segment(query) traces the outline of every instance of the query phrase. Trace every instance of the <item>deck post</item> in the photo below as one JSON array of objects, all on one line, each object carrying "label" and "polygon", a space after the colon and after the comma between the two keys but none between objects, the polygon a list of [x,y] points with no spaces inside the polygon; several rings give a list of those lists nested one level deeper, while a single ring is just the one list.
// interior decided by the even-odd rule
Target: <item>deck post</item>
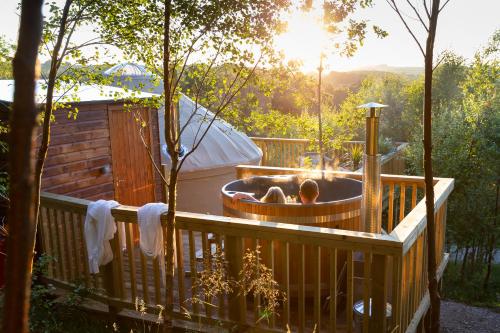
[{"label": "deck post", "polygon": [[[101,267],[103,282],[104,289],[106,290],[107,295],[111,298],[116,298],[118,293],[118,287],[114,285],[113,266],[113,262],[108,263],[108,264]],[[114,318],[120,310],[119,308],[112,304],[112,302],[108,302],[108,310],[110,315]]]},{"label": "deck post", "polygon": [[[243,240],[241,237],[231,236],[225,236],[225,254],[228,265],[228,269],[229,277],[237,281],[239,278],[239,274],[243,267]],[[246,300],[244,295],[238,290],[234,290],[229,296],[228,302],[229,308],[229,319],[241,325],[246,325]]]},{"label": "deck post", "polygon": [[370,332],[387,332],[386,314],[387,294],[386,272],[387,258],[385,255],[373,254],[372,269],[372,298],[370,322]]},{"label": "deck post", "polygon": [[[113,304],[113,299],[120,299],[122,295],[123,274],[121,274],[121,269],[118,261],[121,260],[121,257],[118,232],[116,232],[114,238],[110,242],[111,247],[113,251],[113,260],[109,263],[101,267],[102,270],[103,284],[105,290],[110,299],[108,303],[108,312],[113,316],[117,316],[115,315],[122,309]],[[115,253],[117,248],[119,253]]]}]

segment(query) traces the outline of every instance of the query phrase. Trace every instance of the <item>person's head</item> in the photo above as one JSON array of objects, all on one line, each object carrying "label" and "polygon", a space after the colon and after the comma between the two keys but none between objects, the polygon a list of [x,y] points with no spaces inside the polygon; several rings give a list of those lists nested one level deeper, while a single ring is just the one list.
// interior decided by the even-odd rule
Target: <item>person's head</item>
[{"label": "person's head", "polygon": [[286,198],[281,188],[276,186],[271,186],[268,190],[266,194],[262,197],[260,201],[264,203],[286,203]]},{"label": "person's head", "polygon": [[301,200],[303,204],[311,204],[315,203],[317,198],[319,194],[319,188],[317,182],[311,179],[306,179],[301,183],[299,193]]}]

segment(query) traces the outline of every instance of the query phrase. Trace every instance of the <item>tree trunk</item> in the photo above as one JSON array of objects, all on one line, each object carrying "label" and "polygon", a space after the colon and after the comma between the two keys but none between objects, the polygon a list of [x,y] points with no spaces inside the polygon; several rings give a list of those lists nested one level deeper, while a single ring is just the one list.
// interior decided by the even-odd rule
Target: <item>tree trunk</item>
[{"label": "tree trunk", "polygon": [[322,82],[323,60],[323,56],[321,53],[320,57],[320,61],[318,71],[318,92],[317,90],[318,98],[318,131],[319,140],[318,142],[319,146],[320,160],[320,170],[322,170],[321,174],[323,179],[324,178],[325,162],[324,150],[323,141],[323,135],[322,116],[321,112],[322,96],[321,92]]},{"label": "tree trunk", "polygon": [[[35,196],[35,200],[36,221],[38,221],[42,175],[45,161],[50,141],[50,135],[51,119],[53,112],[53,97],[55,84],[58,68],[59,54],[65,33],[68,15],[72,0],[66,0],[66,1],[61,18],[57,40],[51,55],[51,65],[48,78],[47,87],[46,101],[43,114],[42,137],[37,156],[35,172],[35,187],[36,191]],[[41,254],[41,243],[39,233],[36,234],[36,252],[37,256]]]},{"label": "tree trunk", "polygon": [[461,281],[463,282],[465,274],[466,267],[468,256],[469,250],[469,246],[467,246],[465,252],[465,253],[462,260],[461,271]]},{"label": "tree trunk", "polygon": [[163,69],[164,91],[165,125],[165,137],[168,153],[171,159],[171,163],[168,188],[167,234],[167,238],[165,241],[166,251],[166,297],[165,312],[166,314],[163,327],[163,332],[169,332],[173,331],[173,297],[174,261],[174,246],[173,248],[175,221],[176,197],[176,191],[178,171],[179,155],[176,143],[177,125],[172,106],[172,97],[174,93],[171,90],[171,82],[175,79],[170,77],[171,70],[170,65],[170,25],[172,0],[167,0],[165,4],[164,17],[164,28]]},{"label": "tree trunk", "polygon": [[176,204],[176,192],[178,172],[177,170],[178,164],[178,160],[172,163],[170,172],[168,190],[168,200],[167,223],[166,257],[166,307],[165,305],[166,318],[164,325],[165,331],[170,332],[173,328],[173,304],[174,300],[173,297],[174,275],[174,238]]},{"label": "tree trunk", "polygon": [[430,332],[439,332],[440,322],[440,299],[438,282],[436,272],[437,268],[436,257],[436,238],[433,178],[432,155],[432,91],[433,57],[434,46],[439,10],[439,0],[434,0],[432,3],[431,15],[429,21],[429,30],[426,42],[425,63],[424,103],[424,119],[423,134],[424,152],[424,167],[425,183],[426,205],[427,225],[428,247],[427,255],[428,259],[428,286],[430,298]]},{"label": "tree trunk", "polygon": [[500,179],[496,184],[496,198],[495,209],[493,219],[493,229],[489,241],[488,247],[487,270],[484,280],[483,284],[483,288],[486,292],[488,286],[492,268],[493,256],[495,249],[496,240],[495,236],[496,232],[496,221],[498,217],[499,200],[500,192]]},{"label": "tree trunk", "polygon": [[474,270],[475,266],[476,256],[477,252],[477,248],[475,240],[473,238],[472,245],[471,254],[471,258],[470,265],[472,270]]},{"label": "tree trunk", "polygon": [[10,121],[9,149],[10,203],[8,218],[9,236],[8,240],[7,261],[8,273],[6,279],[3,322],[3,332],[28,332],[28,323],[29,301],[31,289],[31,273],[36,230],[36,212],[34,202],[35,194],[34,159],[33,152],[37,111],[35,100],[36,72],[37,55],[42,33],[42,0],[22,0],[18,45],[13,62],[13,71],[15,83],[13,110]]}]

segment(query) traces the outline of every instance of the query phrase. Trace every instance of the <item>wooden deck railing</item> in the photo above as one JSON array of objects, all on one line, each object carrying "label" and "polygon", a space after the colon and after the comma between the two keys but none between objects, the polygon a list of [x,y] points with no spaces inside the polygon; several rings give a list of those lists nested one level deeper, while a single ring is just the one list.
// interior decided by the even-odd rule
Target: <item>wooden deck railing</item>
[{"label": "wooden deck railing", "polygon": [[300,158],[308,149],[310,142],[308,139],[298,139],[276,138],[251,137],[254,143],[261,149],[263,154],[261,162],[261,166],[286,167],[295,168],[300,166]]},{"label": "wooden deck railing", "polygon": [[[178,212],[175,234],[177,266],[175,270],[174,306],[176,317],[186,319],[187,312],[192,321],[227,325],[240,328],[257,328],[261,331],[283,331],[287,324],[295,331],[328,331],[353,332],[353,302],[373,300],[372,317],[365,314],[362,319],[364,332],[386,332],[387,328],[396,332],[412,331],[427,309],[425,257],[426,237],[425,203],[421,199],[422,178],[383,175],[384,190],[409,194],[399,201],[392,203],[393,214],[392,225],[386,222],[390,234],[384,235],[231,218],[190,213]],[[165,303],[165,291],[160,260],[146,257],[138,247],[136,239],[137,207],[120,206],[112,211],[117,222],[125,224],[125,234],[116,233],[111,243],[114,259],[97,274],[89,274],[83,227],[88,201],[53,194],[43,193],[41,203],[41,227],[44,252],[57,259],[49,265],[48,277],[56,286],[70,288],[80,283],[93,289],[90,296],[109,305],[111,310],[134,309],[136,298],[143,299],[152,312],[157,304]],[[205,299],[203,304],[189,303],[201,271],[211,269],[213,249],[217,244],[223,249],[230,276],[236,277],[241,270],[245,246],[263,245],[262,262],[273,271],[288,300],[267,320],[261,320],[260,299],[235,293]],[[453,180],[437,179],[435,184],[438,239],[438,261],[442,267],[446,263],[443,251],[447,198],[453,187]],[[292,173],[291,169],[249,167],[238,167],[239,176],[264,173]],[[339,282],[339,270],[333,269],[339,261],[345,262],[346,270],[344,282]],[[385,302],[392,304],[392,319],[385,320]],[[360,178],[358,173],[336,173],[342,176]],[[291,266],[298,270],[292,277]],[[400,213],[395,213],[397,205]]]},{"label": "wooden deck railing", "polygon": [[[261,165],[267,167],[295,168],[300,167],[300,160],[303,156],[305,152],[311,149],[311,141],[307,139],[268,138],[260,137],[251,137],[255,144],[262,150],[263,154]],[[389,174],[403,174],[405,170],[405,165],[403,156],[404,150],[407,146],[407,143],[399,142],[397,146],[396,150],[384,155],[381,162],[382,172]],[[349,151],[353,145],[364,145],[364,141],[346,141],[343,145],[342,151],[336,151],[335,154],[341,155]],[[361,172],[361,169],[355,171]]]}]

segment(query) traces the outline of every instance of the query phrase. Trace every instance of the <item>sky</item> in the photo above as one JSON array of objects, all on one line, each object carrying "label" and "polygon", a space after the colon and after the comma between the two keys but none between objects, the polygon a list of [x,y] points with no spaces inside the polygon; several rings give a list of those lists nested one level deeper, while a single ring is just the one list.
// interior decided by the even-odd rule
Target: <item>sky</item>
[{"label": "sky", "polygon": [[[341,57],[332,52],[327,52],[325,58],[326,70],[335,70],[344,71],[380,65],[385,65],[403,67],[423,67],[423,58],[417,47],[415,42],[408,33],[400,20],[384,0],[374,0],[374,7],[357,12],[356,17],[368,20],[386,30],[390,35],[384,39],[377,39],[372,32],[367,37],[364,44],[352,58]],[[436,55],[445,50],[449,50],[470,59],[480,47],[485,45],[496,29],[500,29],[500,0],[451,0],[439,17],[435,50]],[[302,14],[294,13],[289,18],[289,32],[277,37],[276,44],[278,49],[282,49],[288,60],[299,60],[303,62],[303,71],[314,71],[318,66],[320,37],[319,28],[314,26],[315,21],[310,19],[303,20]],[[2,12],[0,16],[0,34],[13,41],[17,38],[18,20],[16,9],[18,0],[2,0]],[[323,42],[327,47],[329,42]],[[409,19],[413,23],[417,23],[413,20]]]}]

